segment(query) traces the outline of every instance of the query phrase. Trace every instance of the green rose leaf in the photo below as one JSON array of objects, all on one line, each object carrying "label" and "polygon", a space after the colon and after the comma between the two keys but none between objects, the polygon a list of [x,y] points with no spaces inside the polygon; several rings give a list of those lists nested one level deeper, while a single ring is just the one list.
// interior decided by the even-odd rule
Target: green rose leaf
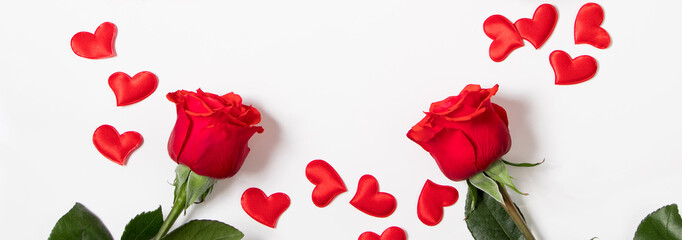
[{"label": "green rose leaf", "polygon": [[176,229],[161,239],[164,240],[192,240],[196,239],[209,240],[239,240],[243,238],[243,233],[231,226],[221,222],[212,220],[193,220]]},{"label": "green rose leaf", "polygon": [[501,159],[502,162],[508,165],[514,166],[517,167],[532,167],[537,166],[545,162],[545,160],[544,158],[541,162],[535,163],[515,163],[509,162],[503,159]]},{"label": "green rose leaf", "polygon": [[498,182],[509,187],[518,193],[523,195],[527,195],[527,193],[524,193],[518,190],[515,186],[512,181],[512,177],[509,175],[505,165],[503,161],[495,161],[485,172],[489,177]]},{"label": "green rose leaf", "polygon": [[50,234],[48,240],[77,240],[81,239],[94,240],[113,240],[112,235],[98,217],[91,212],[84,206],[77,202],[72,209],[59,219]]},{"label": "green rose leaf", "polygon": [[486,193],[502,204],[504,204],[504,200],[496,182],[492,179],[486,176],[484,172],[480,172],[473,176],[468,179],[468,180],[472,185]]},{"label": "green rose leaf", "polygon": [[163,222],[163,216],[161,206],[155,210],[148,212],[144,212],[138,215],[131,220],[125,227],[125,229],[121,237],[121,240],[147,240],[152,239],[162,226]]},{"label": "green rose leaf", "polygon": [[[505,210],[499,202],[489,195],[475,188],[471,189],[467,197],[465,206],[473,206],[473,210],[468,215],[466,222],[467,226],[475,240],[524,240],[526,239]],[[478,200],[478,204],[472,204],[474,195]]]},{"label": "green rose leaf", "polygon": [[675,204],[671,204],[663,207],[655,211],[642,220],[635,234],[634,240],[682,240],[682,219],[679,213],[678,206]]}]

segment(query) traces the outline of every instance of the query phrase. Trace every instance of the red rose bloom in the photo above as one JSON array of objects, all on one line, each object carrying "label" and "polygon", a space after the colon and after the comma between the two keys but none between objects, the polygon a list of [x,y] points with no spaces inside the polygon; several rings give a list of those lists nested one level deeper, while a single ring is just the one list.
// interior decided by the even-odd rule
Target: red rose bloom
[{"label": "red rose bloom", "polygon": [[430,109],[425,118],[418,123],[407,133],[407,137],[418,144],[432,155],[443,173],[450,179],[454,181],[465,180],[479,172],[486,170],[492,163],[498,160],[511,149],[511,140],[506,112],[503,108],[491,102],[491,97],[498,91],[498,84],[490,89],[483,89],[478,85],[470,84],[464,88],[458,96],[451,96],[442,101],[431,104]]},{"label": "red rose bloom", "polygon": [[259,126],[252,126],[260,122],[260,114],[256,108],[243,105],[241,97],[233,93],[229,93],[222,96],[204,92],[199,89],[196,93],[182,90],[166,94],[167,98],[176,104],[177,112],[177,120],[168,143],[169,156],[176,162],[187,166],[195,173],[200,175],[219,179],[231,177],[238,172],[250,150],[248,146],[248,141],[253,134],[262,132],[263,128]]}]

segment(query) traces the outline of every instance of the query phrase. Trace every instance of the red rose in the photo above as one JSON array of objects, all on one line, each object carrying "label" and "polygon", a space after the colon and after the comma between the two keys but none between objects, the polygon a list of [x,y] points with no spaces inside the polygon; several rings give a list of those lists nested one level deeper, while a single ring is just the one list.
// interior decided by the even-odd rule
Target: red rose
[{"label": "red rose", "polygon": [[229,93],[222,96],[204,92],[199,89],[196,93],[182,90],[166,94],[167,98],[176,104],[177,112],[177,121],[171,134],[168,144],[169,155],[176,163],[185,165],[197,174],[218,179],[227,178],[236,174],[241,167],[249,151],[248,142],[252,135],[263,131],[262,127],[254,125],[260,122],[260,114],[257,109],[250,106],[243,105],[241,97],[233,93]]},{"label": "red rose", "polygon": [[498,160],[511,149],[511,140],[506,112],[503,108],[491,102],[491,97],[498,91],[498,84],[490,89],[483,89],[478,85],[470,84],[464,88],[458,96],[451,96],[442,101],[432,103],[426,117],[418,123],[407,133],[407,137],[418,144],[432,155],[443,173],[450,179],[454,181],[465,180],[479,172],[486,170],[492,163]]}]

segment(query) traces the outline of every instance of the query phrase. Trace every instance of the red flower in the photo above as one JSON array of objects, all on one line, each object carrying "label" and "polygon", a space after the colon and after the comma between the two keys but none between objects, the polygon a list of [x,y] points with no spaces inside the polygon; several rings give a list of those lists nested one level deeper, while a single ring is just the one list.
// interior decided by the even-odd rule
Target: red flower
[{"label": "red flower", "polygon": [[256,108],[243,105],[241,97],[233,93],[229,93],[222,96],[204,92],[199,89],[196,93],[182,90],[166,94],[167,98],[176,104],[177,112],[177,120],[168,143],[169,156],[176,162],[187,166],[194,172],[200,175],[219,179],[231,177],[239,171],[249,151],[248,142],[252,135],[263,131],[262,127],[253,125],[260,123],[260,114]]},{"label": "red flower", "polygon": [[464,88],[458,96],[451,96],[442,101],[431,104],[430,109],[425,118],[418,123],[407,133],[407,137],[418,144],[432,155],[443,173],[450,179],[454,181],[465,180],[479,172],[486,170],[491,164],[499,159],[508,152],[511,146],[511,138],[509,133],[507,116],[504,109],[490,101],[491,97],[498,91],[498,84],[490,89],[483,89],[478,85],[470,84]]}]

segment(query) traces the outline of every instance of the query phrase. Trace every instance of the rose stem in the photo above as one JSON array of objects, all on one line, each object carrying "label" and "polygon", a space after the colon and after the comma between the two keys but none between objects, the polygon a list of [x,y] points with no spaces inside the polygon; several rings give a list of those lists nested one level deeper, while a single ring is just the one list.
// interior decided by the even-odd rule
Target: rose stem
[{"label": "rose stem", "polygon": [[512,220],[513,220],[517,227],[522,233],[527,240],[535,240],[535,239],[523,218],[521,216],[518,210],[512,201],[505,187],[498,182],[496,182],[501,193],[503,197],[504,202],[503,207],[509,215]]},{"label": "rose stem", "polygon": [[182,185],[180,192],[169,214],[163,223],[160,229],[152,240],[158,240],[165,236],[168,232],[181,213],[184,209],[186,202],[186,185]]}]

